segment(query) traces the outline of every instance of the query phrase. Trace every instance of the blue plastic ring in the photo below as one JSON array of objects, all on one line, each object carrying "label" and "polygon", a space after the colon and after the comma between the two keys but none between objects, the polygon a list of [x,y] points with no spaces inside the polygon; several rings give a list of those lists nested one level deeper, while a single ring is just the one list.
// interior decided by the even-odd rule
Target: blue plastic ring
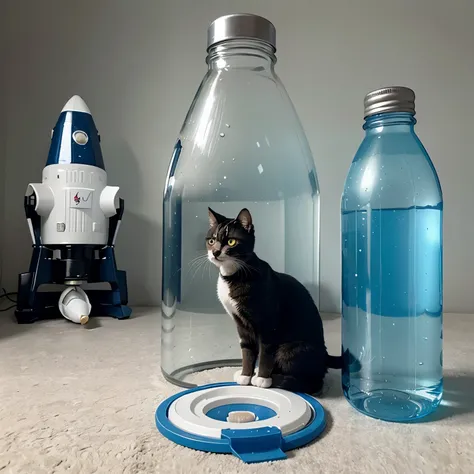
[{"label": "blue plastic ring", "polygon": [[[217,383],[202,386],[187,390],[176,394],[163,401],[158,407],[155,414],[155,420],[157,428],[161,434],[177,444],[196,450],[217,453],[232,453],[228,439],[219,439],[206,437],[193,434],[182,430],[170,422],[168,418],[168,412],[169,408],[174,401],[184,395],[194,392],[217,387],[238,385],[234,383]],[[302,393],[296,393],[300,396],[312,407],[314,414],[312,421],[304,428],[294,433],[282,437],[282,443],[281,450],[288,451],[301,447],[309,443],[318,437],[324,430],[326,426],[326,421],[324,409],[319,402],[312,397]]]}]

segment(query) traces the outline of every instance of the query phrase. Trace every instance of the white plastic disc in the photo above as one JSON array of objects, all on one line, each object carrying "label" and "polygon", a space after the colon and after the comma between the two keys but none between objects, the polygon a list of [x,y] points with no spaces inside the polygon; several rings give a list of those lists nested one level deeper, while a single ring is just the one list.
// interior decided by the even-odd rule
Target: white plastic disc
[{"label": "white plastic disc", "polygon": [[[215,387],[188,393],[178,398],[170,405],[168,413],[169,421],[179,428],[186,432],[201,436],[220,439],[222,430],[229,429],[235,430],[264,428],[269,427],[278,427],[281,431],[283,437],[301,430],[311,421],[313,414],[311,407],[301,396],[287,391],[276,389],[265,389],[252,386],[240,386],[236,385]],[[216,408],[227,405],[254,405],[264,407],[274,411],[275,415],[262,420],[257,420],[245,423],[232,423],[211,418],[206,414]]]}]

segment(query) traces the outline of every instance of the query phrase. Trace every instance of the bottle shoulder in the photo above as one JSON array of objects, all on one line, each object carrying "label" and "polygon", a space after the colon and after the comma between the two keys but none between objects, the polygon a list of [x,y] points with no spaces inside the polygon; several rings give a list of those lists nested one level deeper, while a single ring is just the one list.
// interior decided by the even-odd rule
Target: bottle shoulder
[{"label": "bottle shoulder", "polygon": [[345,181],[341,205],[343,210],[354,210],[369,206],[375,208],[405,208],[412,207],[439,206],[442,202],[442,191],[437,173],[429,156],[422,143],[414,133],[406,134],[394,134],[383,135],[372,134],[365,137],[360,146],[352,162]]},{"label": "bottle shoulder", "polygon": [[319,199],[319,184],[313,157],[306,135],[291,101],[283,85],[277,81],[262,80],[258,73],[233,74],[218,74],[214,72],[205,76],[192,103],[180,132],[168,174],[175,190],[180,189],[183,195],[194,198],[211,195],[213,200],[224,201],[230,199],[236,189],[240,189],[249,199],[253,196],[264,196],[268,201],[295,198],[305,193]]}]

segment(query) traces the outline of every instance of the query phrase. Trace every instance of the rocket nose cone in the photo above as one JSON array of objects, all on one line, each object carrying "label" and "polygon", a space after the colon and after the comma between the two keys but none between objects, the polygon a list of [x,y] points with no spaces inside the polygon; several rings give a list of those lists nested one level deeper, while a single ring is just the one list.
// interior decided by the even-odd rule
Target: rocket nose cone
[{"label": "rocket nose cone", "polygon": [[74,96],[70,98],[63,108],[62,112],[70,111],[71,112],[82,112],[86,113],[91,114],[91,113],[88,107],[84,101],[80,96],[76,95],[74,95]]}]

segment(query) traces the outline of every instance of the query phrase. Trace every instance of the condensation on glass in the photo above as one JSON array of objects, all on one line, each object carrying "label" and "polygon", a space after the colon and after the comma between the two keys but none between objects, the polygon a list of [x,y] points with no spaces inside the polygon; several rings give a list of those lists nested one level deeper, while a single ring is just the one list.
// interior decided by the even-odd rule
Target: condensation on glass
[{"label": "condensation on glass", "polygon": [[[319,184],[312,156],[306,137],[291,101],[274,68],[276,62],[273,25],[265,19],[251,15],[232,15],[217,19],[209,28],[208,70],[195,96],[180,132],[171,160],[164,192],[163,215],[162,316],[161,365],[165,377],[173,383],[190,387],[189,375],[197,371],[224,366],[240,365],[241,355],[235,324],[225,312],[218,299],[216,290],[218,271],[206,258],[205,238],[208,228],[208,207],[228,217],[235,217],[244,206],[252,213],[256,234],[255,252],[276,270],[293,275],[305,285],[319,305]],[[241,39],[237,32],[244,32],[246,37]],[[222,42],[218,35],[228,33]]]}]

